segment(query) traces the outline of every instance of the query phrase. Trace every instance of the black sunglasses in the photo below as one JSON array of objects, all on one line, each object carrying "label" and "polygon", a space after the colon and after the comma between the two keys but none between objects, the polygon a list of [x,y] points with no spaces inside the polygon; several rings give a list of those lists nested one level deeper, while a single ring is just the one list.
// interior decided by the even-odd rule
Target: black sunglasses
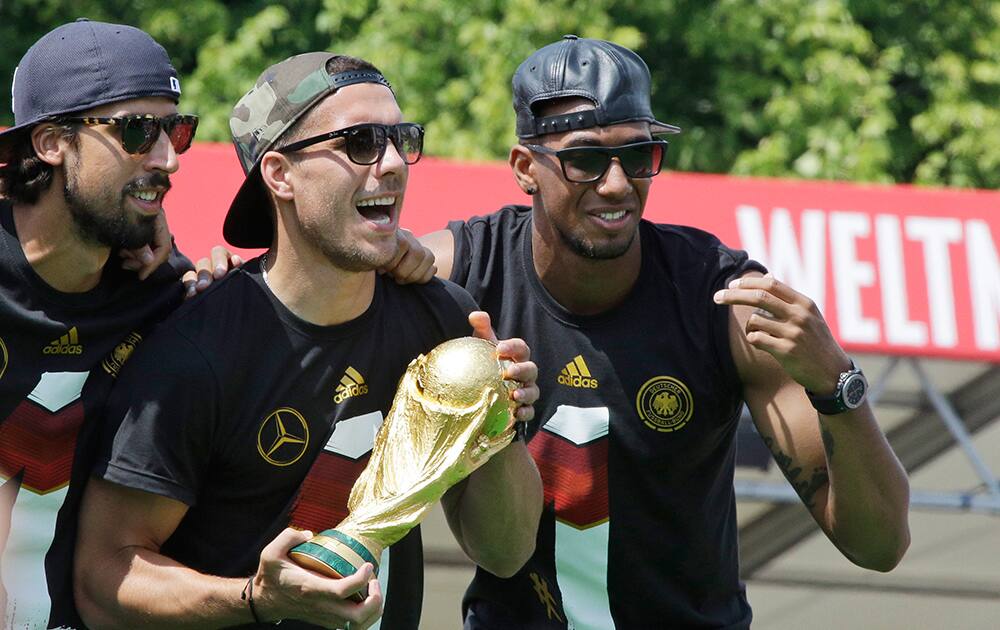
[{"label": "black sunglasses", "polygon": [[340,137],[345,138],[345,147],[348,158],[355,164],[370,165],[381,161],[385,153],[388,141],[391,140],[406,164],[414,164],[421,158],[424,134],[424,129],[421,125],[413,123],[402,123],[394,125],[388,125],[373,123],[366,123],[332,131],[289,144],[276,150],[281,153],[292,152],[328,140]]},{"label": "black sunglasses", "polygon": [[114,125],[120,129],[121,145],[128,154],[145,154],[151,150],[159,137],[161,130],[166,133],[176,153],[181,154],[189,148],[193,140],[198,122],[198,116],[175,114],[162,117],[149,114],[138,114],[118,117],[94,117],[62,118],[60,122],[88,125]]},{"label": "black sunglasses", "polygon": [[568,181],[578,183],[590,183],[600,180],[607,172],[613,158],[618,159],[626,175],[631,178],[649,178],[659,174],[669,142],[662,140],[651,140],[613,147],[593,146],[574,147],[558,150],[534,144],[524,144],[529,150],[555,156],[559,159],[564,176]]}]

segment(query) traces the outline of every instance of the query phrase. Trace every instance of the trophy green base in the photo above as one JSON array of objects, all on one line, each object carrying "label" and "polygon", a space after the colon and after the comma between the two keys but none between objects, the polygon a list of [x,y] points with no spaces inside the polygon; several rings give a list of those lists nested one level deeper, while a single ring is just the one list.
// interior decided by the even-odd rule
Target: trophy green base
[{"label": "trophy green base", "polygon": [[[355,574],[362,565],[367,562],[373,565],[375,578],[378,576],[379,565],[374,553],[357,539],[334,529],[322,531],[306,542],[294,547],[288,552],[292,559],[301,566],[329,577],[339,579]],[[353,594],[349,599],[361,603],[368,595],[367,585],[363,590]]]}]

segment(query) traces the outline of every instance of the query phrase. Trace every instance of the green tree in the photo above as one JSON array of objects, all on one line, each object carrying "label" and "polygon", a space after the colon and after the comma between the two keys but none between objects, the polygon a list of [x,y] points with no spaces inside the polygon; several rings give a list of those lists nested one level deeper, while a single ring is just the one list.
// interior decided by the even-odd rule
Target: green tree
[{"label": "green tree", "polygon": [[[229,109],[265,66],[299,52],[323,49],[365,57],[383,69],[393,84],[406,116],[428,126],[427,149],[430,154],[475,160],[504,158],[514,140],[509,81],[518,63],[533,50],[568,33],[614,40],[639,51],[652,72],[654,111],[664,120],[680,124],[686,132],[672,139],[670,164],[678,170],[883,182],[909,182],[995,188],[1000,185],[1000,4],[994,0],[735,0],[593,0],[584,11],[572,0],[290,0],[277,4],[265,1],[179,0],[0,0],[0,79],[8,89],[14,64],[33,41],[52,27],[80,15],[138,25],[166,46],[183,78],[182,109],[201,114],[200,139],[227,140]],[[0,123],[11,124],[11,112],[3,107]]]}]

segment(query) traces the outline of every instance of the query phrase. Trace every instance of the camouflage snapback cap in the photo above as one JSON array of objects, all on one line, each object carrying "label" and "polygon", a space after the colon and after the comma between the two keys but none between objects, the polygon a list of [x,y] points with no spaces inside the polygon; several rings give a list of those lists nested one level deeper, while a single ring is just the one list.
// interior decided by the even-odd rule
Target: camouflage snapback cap
[{"label": "camouflage snapback cap", "polygon": [[327,69],[328,63],[339,55],[327,52],[314,52],[293,56],[266,69],[258,78],[254,86],[236,104],[230,118],[232,140],[246,178],[230,207],[224,223],[224,236],[227,242],[238,247],[257,248],[270,246],[273,229],[270,212],[259,175],[260,159],[299,119],[321,100],[338,89],[358,83],[374,83],[383,85],[391,90],[391,86],[381,73],[374,71],[355,70],[331,74]]}]

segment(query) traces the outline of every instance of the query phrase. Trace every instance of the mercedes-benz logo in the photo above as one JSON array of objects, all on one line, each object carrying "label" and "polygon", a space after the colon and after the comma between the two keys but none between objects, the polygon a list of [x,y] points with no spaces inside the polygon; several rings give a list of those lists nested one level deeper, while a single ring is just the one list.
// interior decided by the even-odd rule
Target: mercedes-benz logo
[{"label": "mercedes-benz logo", "polygon": [[257,442],[258,451],[265,461],[276,466],[288,466],[299,460],[305,452],[309,441],[309,430],[307,422],[301,414],[295,410],[287,407],[282,407],[270,413],[263,421],[258,431]]}]

